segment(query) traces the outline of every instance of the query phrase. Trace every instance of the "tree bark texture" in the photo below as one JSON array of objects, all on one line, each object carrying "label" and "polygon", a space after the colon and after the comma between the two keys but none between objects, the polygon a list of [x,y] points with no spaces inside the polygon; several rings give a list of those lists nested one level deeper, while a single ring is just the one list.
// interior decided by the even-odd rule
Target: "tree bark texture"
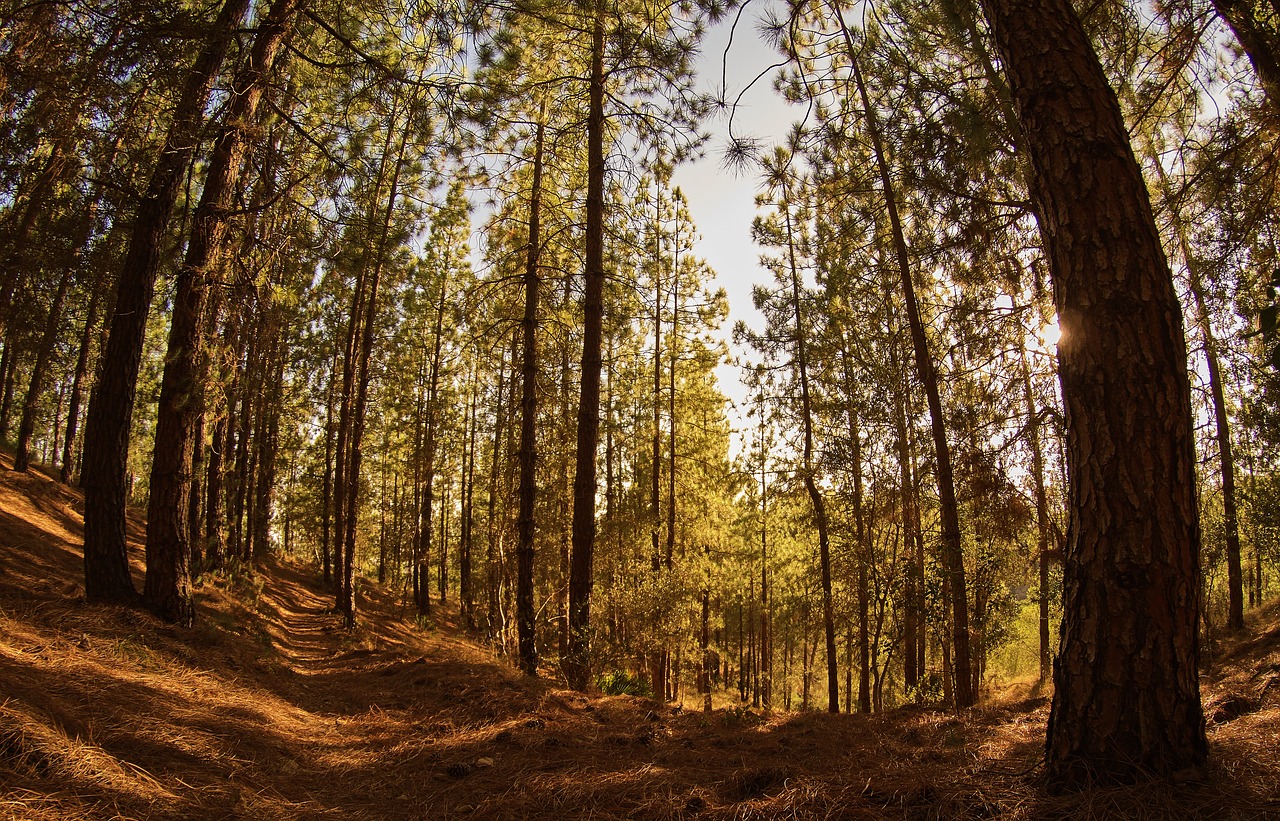
[{"label": "tree bark texture", "polygon": [[189,626],[194,616],[191,594],[191,497],[193,456],[201,405],[201,352],[204,346],[205,310],[211,279],[219,264],[228,231],[233,201],[260,101],[277,58],[303,0],[276,0],[260,25],[247,63],[237,73],[226,119],[215,142],[201,197],[193,216],[185,260],[178,273],[167,350],[159,397],[147,521],[145,602],[161,619]]},{"label": "tree bark texture", "polygon": [[605,23],[603,5],[595,3],[595,18],[593,22],[587,134],[588,156],[588,185],[586,207],[584,291],[583,299],[584,335],[578,415],[577,445],[569,589],[569,622],[568,653],[564,664],[569,686],[583,691],[590,681],[590,602],[593,584],[593,561],[595,534],[596,458],[600,420],[600,396],[602,361],[604,266],[604,187],[606,171],[604,157],[604,109],[605,87],[604,65]]},{"label": "tree bark texture", "polygon": [[540,118],[536,127],[532,183],[529,208],[528,241],[524,279],[525,300],[521,328],[522,337],[521,390],[520,398],[521,422],[519,452],[519,497],[517,557],[517,622],[519,663],[522,671],[531,676],[537,674],[534,595],[534,561],[537,447],[536,441],[537,390],[536,385],[538,371],[537,338],[540,281],[539,262],[541,247],[541,205],[544,139],[544,126]]},{"label": "tree bark texture", "polygon": [[1206,758],[1205,728],[1198,686],[1199,554],[1200,535],[1186,348],[1180,309],[1143,180],[1116,99],[1069,0],[984,0],[983,6],[1014,95],[1034,180],[1032,196],[1037,201],[1062,333],[1059,345],[1060,377],[1065,408],[1069,514],[1064,572],[1064,615],[1046,747],[1047,773],[1051,787],[1062,790],[1097,783],[1133,781],[1150,773],[1165,776],[1200,766]]},{"label": "tree bark texture", "polygon": [[133,602],[137,597],[128,569],[125,529],[129,435],[146,326],[168,223],[186,171],[195,150],[211,90],[231,42],[248,7],[250,0],[226,0],[204,49],[190,71],[162,151],[136,215],[133,232],[118,282],[115,309],[98,381],[91,395],[86,423],[82,478],[85,494],[85,567],[87,601]]}]

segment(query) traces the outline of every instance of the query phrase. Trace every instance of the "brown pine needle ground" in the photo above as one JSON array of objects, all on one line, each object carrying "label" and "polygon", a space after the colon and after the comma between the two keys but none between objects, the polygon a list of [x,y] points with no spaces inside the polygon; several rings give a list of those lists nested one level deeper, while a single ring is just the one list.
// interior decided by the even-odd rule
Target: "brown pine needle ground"
[{"label": "brown pine needle ground", "polygon": [[818,819],[1280,819],[1280,606],[1255,615],[1248,637],[1225,648],[1203,684],[1213,754],[1207,783],[1150,785],[1047,797],[1038,784],[1047,702],[1007,693],[962,716],[932,710],[901,710],[870,717],[813,713],[761,715],[746,710],[684,711],[641,698],[585,696],[518,675],[456,628],[456,612],[439,609],[425,629],[404,618],[396,596],[373,585],[362,589],[360,630],[345,632],[311,569],[274,560],[258,573],[222,575],[205,581],[199,591],[199,625],[188,632],[162,624],[141,612],[82,603],[79,496],[39,473],[15,475],[0,458],[0,819],[399,819],[475,818]]}]

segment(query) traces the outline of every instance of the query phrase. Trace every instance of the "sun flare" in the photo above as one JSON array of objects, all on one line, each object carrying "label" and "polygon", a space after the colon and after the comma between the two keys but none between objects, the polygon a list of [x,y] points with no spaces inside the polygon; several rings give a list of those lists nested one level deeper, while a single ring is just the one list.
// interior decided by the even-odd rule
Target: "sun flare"
[{"label": "sun flare", "polygon": [[1054,320],[1044,325],[1040,330],[1038,335],[1044,347],[1048,348],[1057,346],[1062,335],[1062,331],[1056,318]]}]

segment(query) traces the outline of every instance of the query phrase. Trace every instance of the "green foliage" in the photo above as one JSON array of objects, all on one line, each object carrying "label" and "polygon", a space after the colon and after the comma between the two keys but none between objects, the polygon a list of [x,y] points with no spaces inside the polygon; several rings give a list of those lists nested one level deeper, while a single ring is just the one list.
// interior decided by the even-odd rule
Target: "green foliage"
[{"label": "green foliage", "polygon": [[606,695],[628,695],[653,698],[653,690],[649,682],[642,676],[630,673],[625,670],[613,670],[600,674],[595,682],[600,691]]}]

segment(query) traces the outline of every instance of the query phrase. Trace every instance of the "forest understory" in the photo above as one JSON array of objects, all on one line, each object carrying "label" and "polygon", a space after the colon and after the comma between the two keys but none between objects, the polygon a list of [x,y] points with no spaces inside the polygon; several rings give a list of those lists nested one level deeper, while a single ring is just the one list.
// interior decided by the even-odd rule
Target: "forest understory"
[{"label": "forest understory", "polygon": [[[1256,612],[1245,634],[1222,641],[1201,683],[1209,723],[1210,761],[1205,780],[1048,795],[1040,784],[1047,697],[1018,688],[984,694],[980,707],[962,712],[906,708],[869,716],[721,708],[712,712],[635,697],[583,695],[564,688],[554,669],[527,679],[459,629],[456,610],[438,606],[429,619],[417,621],[396,592],[371,583],[360,588],[360,627],[346,631],[312,568],[275,558],[253,573],[223,572],[200,582],[197,625],[188,630],[164,624],[142,610],[84,604],[80,553],[82,496],[38,471],[16,474],[7,453],[0,460],[0,819],[820,818],[1004,819],[1280,818],[1280,601]],[[142,524],[130,520],[131,553],[140,577]]]}]

